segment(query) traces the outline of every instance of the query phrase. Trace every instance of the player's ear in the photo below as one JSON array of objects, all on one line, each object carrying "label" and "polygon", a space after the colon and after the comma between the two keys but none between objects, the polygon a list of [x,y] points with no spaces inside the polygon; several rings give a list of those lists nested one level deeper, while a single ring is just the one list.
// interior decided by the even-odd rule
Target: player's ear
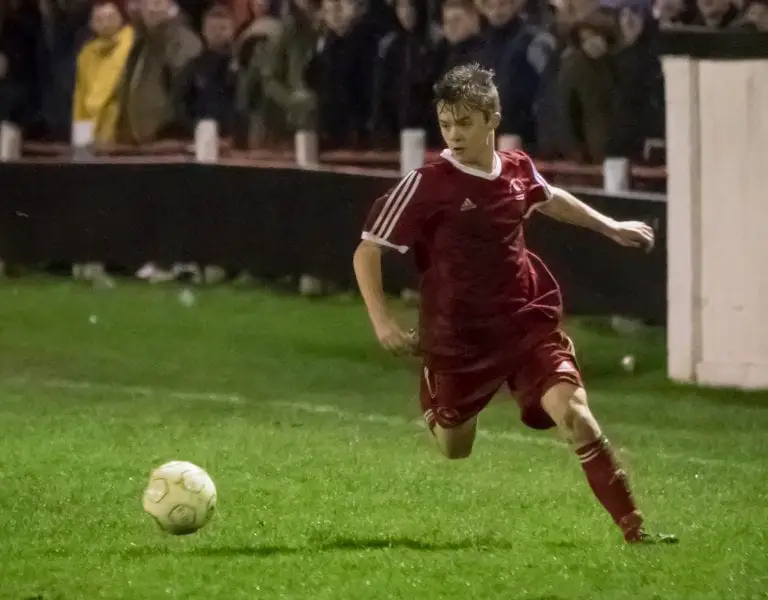
[{"label": "player's ear", "polygon": [[494,130],[499,126],[501,119],[501,114],[498,112],[494,112],[490,114],[488,121],[490,128]]}]

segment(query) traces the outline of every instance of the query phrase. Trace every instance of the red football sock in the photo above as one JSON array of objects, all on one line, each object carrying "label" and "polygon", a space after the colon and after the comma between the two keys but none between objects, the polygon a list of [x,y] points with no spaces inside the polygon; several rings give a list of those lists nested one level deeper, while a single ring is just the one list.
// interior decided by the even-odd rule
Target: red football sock
[{"label": "red football sock", "polygon": [[626,473],[620,466],[611,449],[608,440],[603,436],[597,440],[581,447],[575,451],[581,462],[588,482],[594,494],[621,529],[626,539],[630,540],[639,536],[642,531],[643,518],[637,507],[632,495]]}]

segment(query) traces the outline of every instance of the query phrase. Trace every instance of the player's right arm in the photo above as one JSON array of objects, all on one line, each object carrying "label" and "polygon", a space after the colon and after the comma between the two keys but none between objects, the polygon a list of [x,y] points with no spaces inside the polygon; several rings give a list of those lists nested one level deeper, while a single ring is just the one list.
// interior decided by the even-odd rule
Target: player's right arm
[{"label": "player's right arm", "polygon": [[381,257],[384,250],[380,244],[367,240],[362,240],[355,252],[353,261],[355,274],[361,294],[363,298],[375,333],[382,346],[391,351],[396,352],[410,349],[413,344],[412,336],[405,332],[401,325],[391,313],[384,291],[381,264]]},{"label": "player's right arm", "polygon": [[395,352],[413,348],[415,341],[414,335],[405,332],[390,310],[384,291],[381,264],[382,252],[393,249],[405,254],[420,235],[423,224],[427,217],[427,206],[423,198],[422,173],[417,170],[408,174],[387,193],[376,200],[367,218],[362,235],[362,240],[355,252],[353,262],[356,278],[377,338],[384,347]]}]

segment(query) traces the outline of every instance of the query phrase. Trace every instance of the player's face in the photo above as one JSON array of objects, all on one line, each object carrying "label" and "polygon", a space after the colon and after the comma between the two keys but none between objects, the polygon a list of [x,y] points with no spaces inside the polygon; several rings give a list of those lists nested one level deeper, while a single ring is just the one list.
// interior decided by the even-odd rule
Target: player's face
[{"label": "player's face", "polygon": [[483,158],[488,151],[493,149],[493,132],[498,125],[500,117],[498,113],[487,116],[483,111],[460,105],[448,105],[444,103],[440,103],[437,108],[437,115],[442,135],[446,145],[460,162],[467,164],[480,164],[484,162]]}]

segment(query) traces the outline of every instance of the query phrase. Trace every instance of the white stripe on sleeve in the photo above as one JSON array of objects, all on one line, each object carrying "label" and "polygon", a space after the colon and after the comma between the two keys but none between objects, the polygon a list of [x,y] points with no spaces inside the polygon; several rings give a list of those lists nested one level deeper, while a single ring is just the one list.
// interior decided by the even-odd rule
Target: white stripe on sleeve
[{"label": "white stripe on sleeve", "polygon": [[542,186],[547,197],[547,200],[550,200],[552,196],[552,192],[549,184],[546,180],[538,171],[533,161],[529,157],[529,161],[531,165],[532,171],[533,176],[537,183]]},{"label": "white stripe on sleeve", "polygon": [[413,197],[422,178],[422,174],[416,171],[412,171],[406,175],[390,194],[369,233],[374,236],[383,240],[387,240],[392,233],[397,223],[401,217],[405,209]]}]

